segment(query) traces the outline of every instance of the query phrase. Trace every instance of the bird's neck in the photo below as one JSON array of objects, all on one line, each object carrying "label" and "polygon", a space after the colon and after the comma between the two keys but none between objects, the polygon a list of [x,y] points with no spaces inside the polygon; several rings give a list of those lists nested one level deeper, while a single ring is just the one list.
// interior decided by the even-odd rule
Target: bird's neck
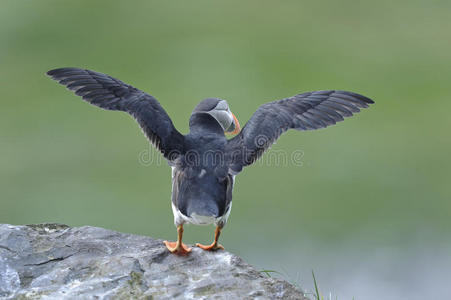
[{"label": "bird's neck", "polygon": [[190,131],[192,133],[208,134],[209,133],[219,134],[224,136],[224,131],[220,124],[218,122],[214,117],[207,113],[196,113],[192,115],[191,115],[189,123]]}]

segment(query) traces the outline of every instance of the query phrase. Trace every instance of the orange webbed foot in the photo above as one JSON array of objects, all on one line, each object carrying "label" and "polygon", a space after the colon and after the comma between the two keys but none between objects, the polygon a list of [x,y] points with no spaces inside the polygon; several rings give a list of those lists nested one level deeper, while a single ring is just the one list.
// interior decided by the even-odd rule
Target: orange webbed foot
[{"label": "orange webbed foot", "polygon": [[192,251],[192,249],[185,244],[184,243],[180,243],[174,242],[164,241],[164,243],[169,251],[172,253],[180,255],[186,255]]},{"label": "orange webbed foot", "polygon": [[204,250],[210,251],[223,250],[224,250],[224,248],[221,244],[217,243],[213,243],[210,245],[205,245],[198,243],[196,243],[196,246]]}]

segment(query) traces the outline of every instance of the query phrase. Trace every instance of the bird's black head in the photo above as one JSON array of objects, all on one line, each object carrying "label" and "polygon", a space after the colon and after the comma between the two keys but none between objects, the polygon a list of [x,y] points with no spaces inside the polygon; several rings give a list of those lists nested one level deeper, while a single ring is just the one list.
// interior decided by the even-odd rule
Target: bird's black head
[{"label": "bird's black head", "polygon": [[190,122],[190,127],[201,125],[202,122],[208,123],[207,119],[211,120],[213,118],[214,122],[220,125],[222,129],[225,133],[236,134],[240,131],[240,125],[235,115],[231,112],[229,107],[227,101],[221,99],[215,98],[207,98],[200,102],[194,109],[191,115]]}]

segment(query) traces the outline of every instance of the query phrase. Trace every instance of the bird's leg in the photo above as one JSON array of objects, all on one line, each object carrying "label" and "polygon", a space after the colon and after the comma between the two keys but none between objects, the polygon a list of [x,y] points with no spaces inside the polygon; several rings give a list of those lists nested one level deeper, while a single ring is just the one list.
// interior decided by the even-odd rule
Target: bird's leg
[{"label": "bird's leg", "polygon": [[186,255],[193,250],[183,243],[182,244],[183,229],[183,225],[178,225],[177,228],[178,237],[176,242],[163,241],[169,251],[173,253],[181,255]]},{"label": "bird's leg", "polygon": [[222,227],[217,226],[215,231],[215,235],[213,243],[210,245],[203,245],[199,243],[196,243],[196,246],[204,250],[216,250],[220,249],[224,250],[224,248],[220,243],[219,245],[218,241],[221,231]]}]

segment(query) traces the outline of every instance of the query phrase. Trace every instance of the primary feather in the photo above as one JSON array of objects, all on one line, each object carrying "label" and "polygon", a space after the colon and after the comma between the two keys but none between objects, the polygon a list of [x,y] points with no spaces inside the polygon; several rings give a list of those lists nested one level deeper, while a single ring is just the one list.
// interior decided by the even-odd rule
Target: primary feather
[{"label": "primary feather", "polygon": [[248,166],[257,160],[279,137],[283,133],[289,129],[304,130],[313,130],[327,127],[341,121],[346,117],[350,117],[355,113],[359,112],[361,108],[365,108],[374,101],[362,95],[346,91],[332,90],[318,91],[299,94],[295,96],[261,105],[253,115],[239,134],[228,141],[227,150],[230,156],[231,164],[230,169],[235,173],[240,172],[244,166]]},{"label": "primary feather", "polygon": [[179,156],[183,151],[184,139],[183,135],[178,132],[168,115],[157,100],[152,96],[137,89],[117,79],[101,73],[89,70],[74,68],[61,68],[46,72],[50,77],[74,92],[84,100],[103,109],[123,111],[128,113],[134,117],[151,143],[169,160],[173,160]]}]

